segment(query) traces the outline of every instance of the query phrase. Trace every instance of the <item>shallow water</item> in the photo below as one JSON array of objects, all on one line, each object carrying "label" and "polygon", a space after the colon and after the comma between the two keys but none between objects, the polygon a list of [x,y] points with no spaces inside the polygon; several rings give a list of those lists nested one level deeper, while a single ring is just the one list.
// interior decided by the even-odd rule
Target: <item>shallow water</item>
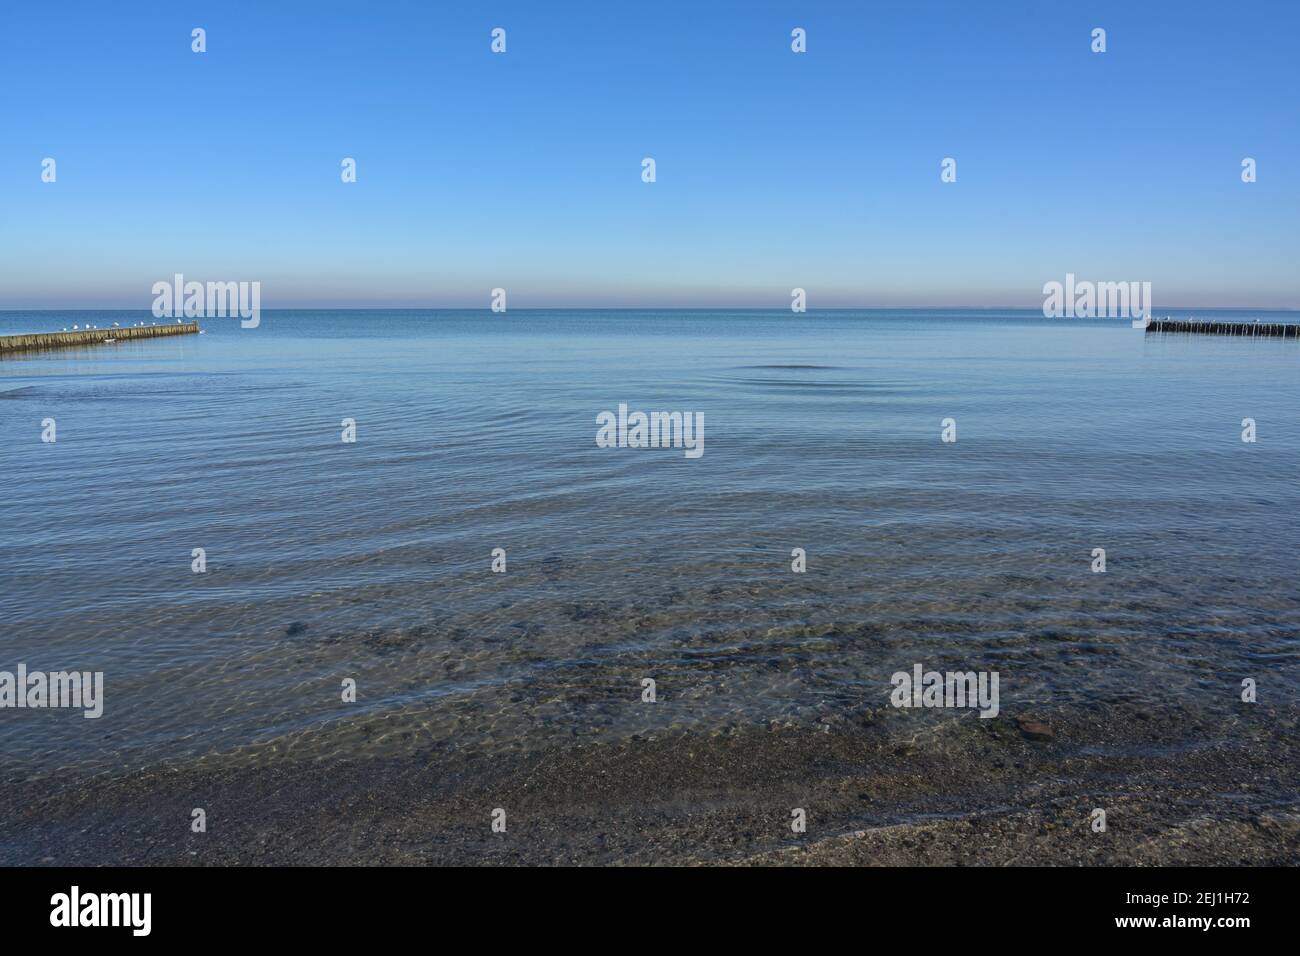
[{"label": "shallow water", "polygon": [[[998,670],[1003,707],[1138,700],[1219,711],[1237,704],[1243,677],[1257,679],[1262,699],[1294,700],[1300,684],[1300,516],[1300,341],[1144,334],[1116,321],[1047,320],[1030,313],[954,312],[311,312],[266,312],[258,329],[206,319],[205,334],[0,358],[0,470],[6,488],[0,570],[5,630],[0,669],[104,671],[104,717],[90,721],[71,711],[0,710],[0,758],[8,768],[106,770],[238,748],[267,751],[408,747],[421,740],[491,750],[690,726],[715,731],[743,722],[815,721],[838,709],[888,704],[890,674],[913,667]],[[596,416],[623,403],[631,409],[704,412],[706,453],[596,447]],[[0,313],[0,334],[143,320],[147,313]],[[644,677],[657,680],[658,703],[640,702]],[[356,444],[340,441],[342,418],[357,420]],[[491,573],[491,550],[507,550],[507,573]],[[794,547],[807,549],[807,573],[791,573]],[[207,573],[191,572],[191,549],[206,549]],[[357,680],[358,702],[340,701],[342,679]],[[941,419],[956,419],[958,441],[940,441]],[[57,419],[57,443],[40,442],[44,418]],[[1107,573],[1090,572],[1095,547],[1107,549]],[[1258,422],[1258,442],[1240,440],[1245,417]]]}]

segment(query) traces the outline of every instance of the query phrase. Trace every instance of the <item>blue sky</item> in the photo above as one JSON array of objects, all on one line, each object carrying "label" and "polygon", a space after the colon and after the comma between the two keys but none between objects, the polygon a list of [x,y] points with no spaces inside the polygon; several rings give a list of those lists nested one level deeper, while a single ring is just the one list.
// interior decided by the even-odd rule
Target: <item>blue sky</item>
[{"label": "blue sky", "polygon": [[[0,308],[68,307],[149,308],[152,282],[171,277],[261,281],[264,306],[484,306],[498,285],[520,306],[788,306],[791,287],[805,287],[810,307],[1042,304],[1041,285],[1070,271],[1085,279],[1152,281],[1156,306],[1300,307],[1300,4],[1293,2],[947,2],[347,3],[219,2],[6,4],[0,19]],[[358,183],[340,183],[341,158],[357,159]],[[807,29],[808,53],[790,52],[790,29]],[[507,54],[490,53],[490,30],[507,29]],[[190,30],[205,27],[209,52],[191,53]],[[957,183],[939,182],[942,158],[957,159]],[[1257,159],[1259,182],[1241,183],[1240,161]],[[1090,52],[1090,31],[1106,28],[1108,52]],[[40,182],[41,160],[57,159],[57,183]],[[642,157],[656,159],[658,182],[641,182]]]}]

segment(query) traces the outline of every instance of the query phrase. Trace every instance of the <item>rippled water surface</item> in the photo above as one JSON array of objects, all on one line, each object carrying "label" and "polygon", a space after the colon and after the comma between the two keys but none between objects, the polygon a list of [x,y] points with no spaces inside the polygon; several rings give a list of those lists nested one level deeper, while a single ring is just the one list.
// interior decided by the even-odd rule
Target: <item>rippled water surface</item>
[{"label": "rippled water surface", "polygon": [[[1268,694],[1295,699],[1300,618],[1300,344],[1294,340],[1147,335],[1116,322],[1048,321],[1027,313],[487,312],[266,312],[258,329],[207,319],[204,334],[0,358],[2,669],[104,671],[105,717],[93,722],[67,711],[0,711],[0,751],[7,766],[109,768],[219,750],[312,747],[310,729],[337,724],[330,747],[404,747],[419,739],[473,747],[517,747],[689,725],[712,730],[743,722],[815,720],[828,710],[887,700],[890,673],[913,665],[999,670],[1004,701],[1200,700],[1218,707],[1248,675]],[[704,413],[706,454],[596,447],[596,415],[618,407]],[[147,319],[131,313],[0,313],[0,334]],[[658,704],[640,704],[643,677],[657,680]],[[807,573],[791,573],[791,549],[807,549]],[[57,443],[41,443],[42,419],[57,419]],[[507,550],[507,573],[490,572],[492,549]],[[356,444],[340,441],[342,418],[357,420]],[[956,419],[958,442],[940,442],[942,419]],[[1089,571],[1095,547],[1107,549],[1107,573]],[[357,680],[358,702],[340,701],[342,679]],[[207,573],[191,572],[192,549],[206,549]],[[1243,418],[1257,420],[1258,442],[1241,441]]]}]

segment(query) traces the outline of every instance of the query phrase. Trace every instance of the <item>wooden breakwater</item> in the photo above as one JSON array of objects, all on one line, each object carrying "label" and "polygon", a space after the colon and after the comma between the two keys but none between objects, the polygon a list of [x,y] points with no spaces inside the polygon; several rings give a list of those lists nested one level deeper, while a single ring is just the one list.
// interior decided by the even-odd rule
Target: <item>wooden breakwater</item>
[{"label": "wooden breakwater", "polygon": [[186,334],[195,334],[199,332],[198,321],[185,323],[172,322],[164,324],[88,329],[50,333],[0,336],[0,354],[21,351],[42,350],[95,345],[127,340]]},{"label": "wooden breakwater", "polygon": [[1215,320],[1176,320],[1167,319],[1163,320],[1152,320],[1146,328],[1146,332],[1197,333],[1248,336],[1263,336],[1300,338],[1300,323],[1227,322]]}]

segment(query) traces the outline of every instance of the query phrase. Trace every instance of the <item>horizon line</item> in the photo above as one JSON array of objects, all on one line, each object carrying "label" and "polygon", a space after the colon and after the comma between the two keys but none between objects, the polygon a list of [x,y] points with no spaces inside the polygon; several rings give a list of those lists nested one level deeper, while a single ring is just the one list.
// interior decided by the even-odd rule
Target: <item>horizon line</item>
[{"label": "horizon line", "polygon": [[[816,313],[873,311],[884,312],[949,311],[1019,312],[1042,313],[1041,307],[1002,305],[837,306],[833,307],[808,308],[802,312],[790,312],[789,307],[713,305],[661,306],[653,305],[631,306],[512,306],[498,313],[489,306],[295,306],[263,307],[262,312],[302,312],[317,311],[356,312],[433,311],[486,312],[492,314],[508,314],[512,312],[555,312],[560,311],[615,312],[659,311],[664,312],[711,312],[726,311],[749,312],[789,312],[793,315]],[[153,313],[149,307],[134,308],[81,306],[83,307],[0,307],[0,313],[81,312]],[[1171,304],[1162,306],[1163,310],[1181,310],[1264,312],[1297,312],[1300,307]],[[195,319],[222,317],[201,315]]]}]

